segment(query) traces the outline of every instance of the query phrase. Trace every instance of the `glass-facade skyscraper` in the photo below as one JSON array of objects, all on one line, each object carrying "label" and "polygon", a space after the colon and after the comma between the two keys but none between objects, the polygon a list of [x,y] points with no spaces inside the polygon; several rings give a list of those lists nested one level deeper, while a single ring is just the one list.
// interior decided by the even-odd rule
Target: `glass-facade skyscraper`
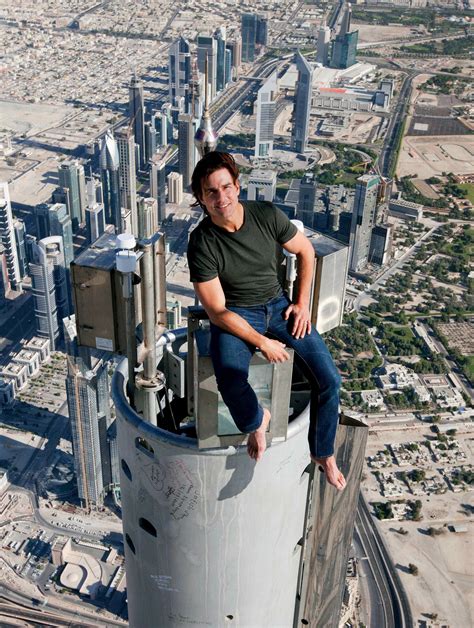
[{"label": "glass-facade skyscraper", "polygon": [[337,35],[333,43],[330,66],[333,68],[342,69],[347,69],[356,63],[356,55],[358,39],[358,31],[354,31],[343,35]]},{"label": "glass-facade skyscraper", "polygon": [[221,27],[216,30],[214,37],[217,43],[216,58],[216,89],[217,93],[221,91],[225,88],[227,82],[226,79],[226,32],[225,27]]},{"label": "glass-facade skyscraper", "polygon": [[298,71],[298,77],[295,90],[293,113],[293,122],[291,136],[291,146],[294,151],[302,153],[305,149],[308,141],[312,91],[313,72],[315,71],[299,50],[296,55],[296,64]]},{"label": "glass-facade skyscraper", "polygon": [[143,169],[146,164],[144,118],[144,107],[143,84],[134,74],[131,79],[129,87],[129,113],[130,123],[133,129],[136,145],[137,143],[139,154],[139,160],[136,164],[137,169]]},{"label": "glass-facade skyscraper", "polygon": [[120,189],[120,178],[119,173],[120,165],[119,152],[117,143],[111,132],[108,130],[102,141],[100,156],[101,179],[102,183],[105,218],[107,224],[113,224],[117,233],[121,232],[121,212]]},{"label": "glass-facade skyscraper", "polygon": [[150,194],[152,198],[156,199],[157,203],[157,214],[158,226],[161,225],[166,216],[166,161],[157,156],[152,160],[150,174]]},{"label": "glass-facade skyscraper", "polygon": [[253,62],[255,58],[255,50],[257,31],[257,14],[243,13],[241,20],[242,46],[242,62]]},{"label": "glass-facade skyscraper", "polygon": [[354,272],[359,272],[365,267],[369,260],[369,253],[372,230],[375,222],[375,216],[378,190],[380,179],[378,175],[369,174],[361,176],[357,180],[351,224],[350,241],[350,270]]},{"label": "glass-facade skyscraper", "polygon": [[84,167],[76,161],[65,161],[60,164],[58,168],[59,184],[63,190],[67,190],[66,195],[66,202],[69,214],[71,218],[73,231],[76,232],[79,226],[84,220],[84,213],[86,202],[85,179]]},{"label": "glass-facade skyscraper", "polygon": [[188,114],[183,114],[179,116],[178,129],[178,164],[179,172],[183,177],[183,185],[185,189],[189,187],[193,170],[196,162],[196,151],[194,143],[195,129],[195,123],[193,117]]}]

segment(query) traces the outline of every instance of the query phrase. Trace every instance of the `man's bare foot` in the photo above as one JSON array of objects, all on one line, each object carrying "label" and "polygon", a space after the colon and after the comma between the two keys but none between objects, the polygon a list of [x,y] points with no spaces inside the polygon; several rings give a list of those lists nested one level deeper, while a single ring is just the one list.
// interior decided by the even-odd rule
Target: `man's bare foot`
[{"label": "man's bare foot", "polygon": [[266,436],[265,434],[271,418],[269,410],[264,408],[262,422],[259,428],[254,432],[249,435],[248,440],[247,448],[249,456],[257,462],[261,459],[266,448]]},{"label": "man's bare foot", "polygon": [[316,458],[311,455],[311,459],[315,464],[319,465],[321,471],[325,473],[328,483],[335,487],[337,490],[342,491],[346,485],[346,481],[342,472],[338,469],[334,455],[327,458]]}]

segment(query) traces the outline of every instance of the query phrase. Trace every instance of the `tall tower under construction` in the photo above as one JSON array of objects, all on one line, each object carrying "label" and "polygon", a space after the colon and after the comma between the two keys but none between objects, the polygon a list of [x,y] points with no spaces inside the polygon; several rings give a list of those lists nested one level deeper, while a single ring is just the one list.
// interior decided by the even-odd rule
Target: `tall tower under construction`
[{"label": "tall tower under construction", "polygon": [[[338,626],[368,428],[358,421],[342,415],[336,440],[336,462],[348,481],[343,493],[330,486],[310,461],[307,440],[311,391],[299,362],[270,363],[257,351],[251,362],[249,379],[261,402],[272,411],[265,455],[258,464],[247,455],[246,435],[238,431],[219,394],[209,353],[210,327],[206,312],[200,307],[189,308],[187,328],[163,333],[166,316],[164,236],[151,232],[152,224],[142,219],[138,240],[124,233],[107,246],[105,242],[73,265],[73,272],[79,344],[127,354],[115,372],[111,386],[117,417],[120,476],[129,622],[132,628],[222,626],[270,628],[307,625],[334,628]],[[194,142],[202,155],[215,147],[216,135],[206,112]],[[325,319],[328,329],[340,319]],[[315,277],[314,290],[321,284]]]}]

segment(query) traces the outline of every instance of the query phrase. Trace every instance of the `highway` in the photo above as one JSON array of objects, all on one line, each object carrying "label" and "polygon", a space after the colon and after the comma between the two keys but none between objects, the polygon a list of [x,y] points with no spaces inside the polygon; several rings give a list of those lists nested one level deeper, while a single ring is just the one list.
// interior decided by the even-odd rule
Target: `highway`
[{"label": "highway", "polygon": [[15,619],[22,619],[29,622],[35,622],[26,624],[28,625],[53,627],[60,626],[66,626],[70,628],[92,627],[96,626],[100,628],[118,626],[123,628],[128,625],[123,621],[120,621],[109,618],[106,619],[98,614],[89,613],[82,611],[80,615],[75,611],[57,605],[49,599],[48,607],[31,608],[32,598],[22,596],[7,587],[2,585],[0,588],[0,626],[4,626],[3,617],[9,617]]},{"label": "highway", "polygon": [[[379,628],[411,628],[413,624],[413,618],[406,593],[379,532],[373,520],[366,502],[361,493],[359,500],[356,522],[356,530],[378,587],[378,602],[375,607],[371,599],[371,621],[370,625]],[[377,616],[372,624],[373,615]]]},{"label": "highway", "polygon": [[397,138],[401,128],[405,121],[408,109],[411,92],[411,86],[413,79],[419,72],[411,72],[405,77],[401,87],[396,106],[390,119],[383,147],[378,160],[380,171],[386,177],[390,177],[393,158],[399,157],[393,154],[393,150],[396,146]]}]

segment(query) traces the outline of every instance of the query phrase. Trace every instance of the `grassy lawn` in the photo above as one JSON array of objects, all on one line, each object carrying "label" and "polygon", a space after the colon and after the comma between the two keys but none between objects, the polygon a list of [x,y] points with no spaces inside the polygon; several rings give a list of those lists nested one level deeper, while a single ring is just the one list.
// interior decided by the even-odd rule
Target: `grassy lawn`
[{"label": "grassy lawn", "polygon": [[465,183],[467,184],[459,184],[459,187],[467,193],[467,197],[472,204],[474,204],[474,184],[470,183]]},{"label": "grassy lawn", "polygon": [[397,327],[391,326],[388,332],[397,336],[409,340],[414,339],[414,335],[410,328],[406,326],[401,326]]}]

